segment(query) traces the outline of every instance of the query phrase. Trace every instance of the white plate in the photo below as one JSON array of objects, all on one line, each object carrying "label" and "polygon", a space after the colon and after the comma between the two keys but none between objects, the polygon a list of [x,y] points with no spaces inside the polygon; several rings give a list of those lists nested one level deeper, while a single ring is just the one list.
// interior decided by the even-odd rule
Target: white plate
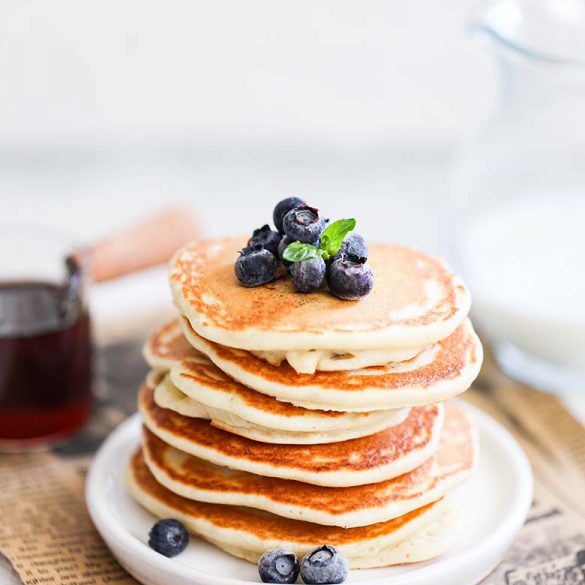
[{"label": "white plate", "polygon": [[[394,585],[472,585],[477,583],[495,567],[525,520],[532,498],[532,475],[530,465],[521,448],[506,430],[481,411],[465,405],[477,422],[480,432],[481,455],[477,473],[461,490],[463,509],[460,537],[450,553],[429,562],[380,569],[351,571],[347,583],[365,584],[390,582]],[[105,442],[95,457],[87,479],[86,496],[90,514],[98,530],[117,559],[133,576],[146,585],[238,585],[260,583],[255,565],[235,558],[196,538],[192,538],[187,550],[173,559],[168,559],[150,549],[147,544],[148,532],[156,519],[131,499],[124,488],[124,475],[128,459],[140,440],[140,417],[136,414],[118,427]]]}]

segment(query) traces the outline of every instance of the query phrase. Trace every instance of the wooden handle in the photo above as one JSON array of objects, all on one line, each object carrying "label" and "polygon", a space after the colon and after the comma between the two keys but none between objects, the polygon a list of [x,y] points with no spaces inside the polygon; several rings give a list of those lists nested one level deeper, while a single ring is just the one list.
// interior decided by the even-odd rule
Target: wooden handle
[{"label": "wooden handle", "polygon": [[197,236],[198,231],[191,212],[183,208],[173,208],[164,211],[151,219],[122,232],[114,234],[83,251],[84,254],[88,254],[90,258],[92,280],[97,283],[109,280],[143,269],[155,266],[168,261],[176,249]]}]

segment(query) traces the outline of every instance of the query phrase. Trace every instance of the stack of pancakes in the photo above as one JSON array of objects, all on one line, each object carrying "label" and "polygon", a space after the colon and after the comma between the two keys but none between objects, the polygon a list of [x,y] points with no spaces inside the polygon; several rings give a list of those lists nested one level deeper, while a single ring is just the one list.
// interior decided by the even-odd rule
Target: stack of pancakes
[{"label": "stack of pancakes", "polygon": [[442,402],[466,390],[478,373],[482,359],[482,347],[467,317],[471,301],[465,285],[440,261],[410,249],[388,245],[371,245],[369,260],[376,279],[372,293],[358,302],[342,301],[325,292],[306,295],[295,292],[288,277],[251,290],[238,285],[232,265],[243,242],[239,238],[194,242],[179,250],[171,262],[170,283],[179,318],[156,331],[145,344],[145,356],[152,369],[140,392],[139,404],[144,423],[144,440],[129,465],[128,486],[133,497],[156,516],[178,518],[194,533],[232,554],[255,562],[267,549],[284,548],[301,555],[320,545],[331,544],[343,551],[354,569],[429,559],[445,551],[455,535],[456,488],[471,475],[478,455],[473,426],[457,405]]}]

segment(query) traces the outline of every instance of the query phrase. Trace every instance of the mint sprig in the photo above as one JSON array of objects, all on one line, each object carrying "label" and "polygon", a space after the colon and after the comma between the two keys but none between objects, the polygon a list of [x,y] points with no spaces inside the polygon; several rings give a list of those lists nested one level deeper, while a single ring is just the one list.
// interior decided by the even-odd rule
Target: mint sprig
[{"label": "mint sprig", "polygon": [[325,229],[321,237],[320,247],[325,253],[324,259],[332,258],[339,250],[346,235],[356,227],[356,221],[353,217],[349,219],[341,219],[334,222]]},{"label": "mint sprig", "polygon": [[356,221],[353,217],[349,219],[341,219],[334,222],[327,227],[322,234],[319,248],[310,244],[305,244],[297,241],[290,244],[285,250],[282,257],[289,262],[299,262],[303,260],[319,256],[326,260],[332,258],[339,250],[346,235],[356,227]]},{"label": "mint sprig", "polygon": [[310,244],[301,243],[297,241],[290,244],[285,250],[283,254],[284,259],[290,262],[299,262],[303,260],[319,256],[323,257],[324,251]]}]

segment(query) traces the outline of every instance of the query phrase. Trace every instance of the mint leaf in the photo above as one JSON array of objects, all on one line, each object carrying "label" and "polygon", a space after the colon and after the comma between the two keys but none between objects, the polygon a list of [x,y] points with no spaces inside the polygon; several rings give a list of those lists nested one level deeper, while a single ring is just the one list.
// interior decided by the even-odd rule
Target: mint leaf
[{"label": "mint leaf", "polygon": [[342,242],[346,235],[356,227],[356,221],[353,217],[349,219],[341,219],[334,222],[325,229],[321,237],[320,247],[324,252],[323,256],[327,259],[331,258],[339,251]]},{"label": "mint leaf", "polygon": [[323,251],[313,245],[302,243],[297,241],[290,244],[285,250],[283,254],[284,259],[290,262],[299,262],[306,259],[319,256],[323,256]]}]

